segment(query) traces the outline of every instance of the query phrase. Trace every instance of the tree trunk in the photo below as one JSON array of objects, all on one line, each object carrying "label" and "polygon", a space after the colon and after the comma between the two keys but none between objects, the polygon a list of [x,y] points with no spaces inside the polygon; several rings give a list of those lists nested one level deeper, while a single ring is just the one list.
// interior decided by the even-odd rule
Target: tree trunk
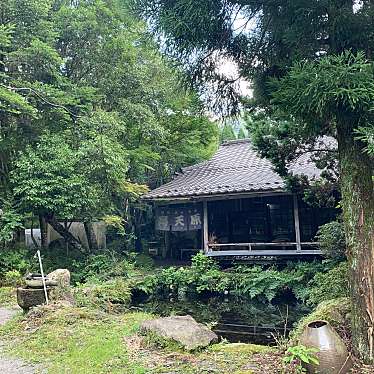
[{"label": "tree trunk", "polygon": [[36,249],[40,248],[39,247],[39,246],[34,236],[33,229],[34,229],[33,224],[33,218],[31,221],[31,225],[30,234],[32,241]]},{"label": "tree trunk", "polygon": [[54,215],[48,215],[44,218],[46,218],[47,223],[49,223],[58,234],[61,235],[64,240],[73,248],[78,250],[82,250],[82,246],[78,239],[73,236],[68,229],[65,228],[62,224],[57,221]]},{"label": "tree trunk", "polygon": [[363,152],[363,145],[355,139],[353,129],[348,120],[343,120],[338,126],[339,159],[341,172],[342,203],[347,243],[347,255],[350,272],[352,308],[352,333],[354,353],[366,363],[373,363],[374,335],[373,329],[374,313],[374,232],[373,226],[374,222],[374,196],[372,179],[374,164],[368,155]]},{"label": "tree trunk", "polygon": [[96,235],[94,231],[92,222],[84,222],[84,226],[88,244],[90,251],[94,252],[98,251],[98,245]]},{"label": "tree trunk", "polygon": [[18,228],[20,229],[16,229],[14,233],[14,244],[17,246],[25,247],[25,229],[23,228]]},{"label": "tree trunk", "polygon": [[43,249],[47,249],[48,245],[47,230],[47,224],[44,216],[43,215],[39,215],[39,224],[40,230],[41,244],[41,248]]}]

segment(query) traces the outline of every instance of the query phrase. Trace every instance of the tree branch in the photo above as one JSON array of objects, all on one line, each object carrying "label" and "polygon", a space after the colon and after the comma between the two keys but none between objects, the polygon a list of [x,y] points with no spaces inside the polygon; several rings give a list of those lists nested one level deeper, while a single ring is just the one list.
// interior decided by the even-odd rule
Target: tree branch
[{"label": "tree branch", "polygon": [[11,91],[17,92],[18,91],[22,92],[23,91],[30,92],[36,96],[46,104],[54,108],[55,108],[61,109],[67,112],[71,117],[76,118],[82,117],[76,114],[69,110],[66,106],[59,104],[58,104],[51,102],[44,97],[39,92],[32,88],[26,87],[15,87],[7,86],[3,84],[0,83],[0,87],[1,86]]}]

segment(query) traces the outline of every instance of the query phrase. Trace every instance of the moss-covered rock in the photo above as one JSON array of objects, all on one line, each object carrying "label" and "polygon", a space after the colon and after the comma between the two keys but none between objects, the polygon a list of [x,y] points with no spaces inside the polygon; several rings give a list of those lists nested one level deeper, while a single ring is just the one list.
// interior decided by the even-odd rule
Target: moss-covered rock
[{"label": "moss-covered rock", "polygon": [[204,325],[197,322],[189,314],[184,316],[175,316],[165,317],[144,321],[141,326],[141,332],[148,333],[150,332],[158,335],[163,338],[170,339],[175,341],[182,345],[185,349],[190,351],[207,347],[207,346],[218,341],[218,336]]},{"label": "moss-covered rock", "polygon": [[314,311],[299,321],[299,322],[295,328],[291,333],[291,340],[296,343],[298,340],[306,325],[315,320],[324,320],[328,321],[331,325],[337,332],[345,341],[350,338],[350,322],[349,317],[351,309],[351,306],[349,298],[340,298],[334,299],[320,303]]}]

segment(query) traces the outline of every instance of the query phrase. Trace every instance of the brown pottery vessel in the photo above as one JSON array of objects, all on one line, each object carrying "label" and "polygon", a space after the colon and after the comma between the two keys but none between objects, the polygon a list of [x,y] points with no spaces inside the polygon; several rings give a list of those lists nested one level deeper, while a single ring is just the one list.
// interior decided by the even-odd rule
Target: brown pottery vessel
[{"label": "brown pottery vessel", "polygon": [[316,354],[319,361],[319,365],[305,364],[305,368],[309,374],[347,374],[352,366],[352,360],[344,342],[327,321],[318,320],[310,323],[306,326],[300,338],[300,344],[310,348],[313,347],[319,350]]}]

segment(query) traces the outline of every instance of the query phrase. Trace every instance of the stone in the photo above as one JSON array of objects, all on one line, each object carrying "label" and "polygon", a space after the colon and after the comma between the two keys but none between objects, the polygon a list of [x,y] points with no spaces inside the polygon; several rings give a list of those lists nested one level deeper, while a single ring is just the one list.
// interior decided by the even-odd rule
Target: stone
[{"label": "stone", "polygon": [[47,275],[47,277],[49,280],[57,283],[57,286],[52,288],[49,296],[51,301],[65,301],[71,303],[69,304],[74,304],[74,299],[70,285],[70,280],[71,278],[70,271],[66,269],[57,269]]},{"label": "stone", "polygon": [[184,316],[173,316],[144,321],[141,325],[140,328],[142,332],[151,332],[163,338],[174,340],[188,350],[193,350],[206,347],[209,345],[218,341],[218,336],[204,325],[197,322],[189,314]]},{"label": "stone", "polygon": [[[45,296],[44,289],[21,288],[17,288],[17,302],[18,304],[24,311],[28,311],[30,308],[35,306],[44,304],[46,300],[45,301]],[[50,289],[47,289],[48,298],[49,297]]]},{"label": "stone", "polygon": [[57,269],[47,275],[47,278],[52,281],[56,281],[58,287],[69,287],[70,285],[71,276],[70,275],[70,271],[66,269]]},{"label": "stone", "polygon": [[[34,279],[30,280],[26,279],[25,282],[27,287],[30,288],[44,288],[44,285],[42,279]],[[46,287],[50,287],[57,286],[57,281],[54,281],[46,279],[45,282]]]}]

